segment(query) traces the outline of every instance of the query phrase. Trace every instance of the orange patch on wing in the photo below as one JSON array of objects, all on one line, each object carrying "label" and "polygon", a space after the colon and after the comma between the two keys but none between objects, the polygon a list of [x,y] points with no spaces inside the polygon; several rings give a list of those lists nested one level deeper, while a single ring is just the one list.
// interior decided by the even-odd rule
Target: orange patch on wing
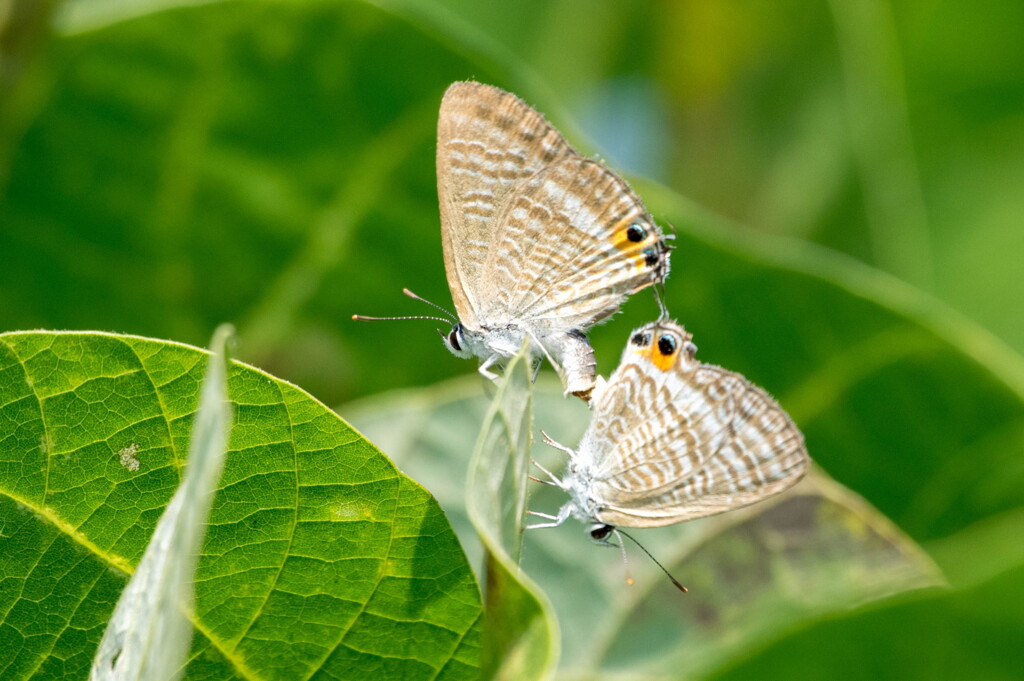
[{"label": "orange patch on wing", "polygon": [[657,340],[651,344],[649,351],[649,357],[653,365],[661,371],[669,371],[674,365],[679,353],[675,351],[668,355],[664,355],[659,351]]},{"label": "orange patch on wing", "polygon": [[649,361],[654,367],[663,372],[671,369],[676,362],[679,354],[678,350],[668,355],[662,354],[658,347],[657,338],[648,346],[642,347],[631,346],[632,351],[641,357]]},{"label": "orange patch on wing", "polygon": [[653,235],[649,230],[643,240],[636,242],[630,240],[628,236],[628,231],[631,225],[635,223],[636,219],[628,219],[619,222],[613,229],[611,242],[614,247],[631,258],[637,270],[644,270],[646,257],[643,251],[648,244],[653,241]]}]

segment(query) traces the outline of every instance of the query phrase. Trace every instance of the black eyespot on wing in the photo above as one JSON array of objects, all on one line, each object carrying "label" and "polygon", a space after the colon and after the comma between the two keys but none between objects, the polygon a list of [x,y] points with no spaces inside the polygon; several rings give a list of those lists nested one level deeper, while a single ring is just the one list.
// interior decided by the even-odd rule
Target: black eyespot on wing
[{"label": "black eyespot on wing", "polygon": [[606,524],[593,528],[590,532],[591,538],[597,541],[601,541],[607,538],[609,534],[613,531],[614,527]]},{"label": "black eyespot on wing", "polygon": [[641,347],[645,347],[651,344],[651,337],[650,333],[644,332],[638,332],[632,336],[630,342],[634,345]]},{"label": "black eyespot on wing", "polygon": [[660,259],[658,254],[655,248],[651,247],[644,250],[643,252],[645,264],[649,267],[653,267],[658,263]]},{"label": "black eyespot on wing", "polygon": [[658,341],[658,349],[661,354],[665,356],[668,356],[674,353],[678,347],[678,342],[674,335],[669,334],[665,334],[661,335]]},{"label": "black eyespot on wing", "polygon": [[643,241],[647,236],[647,232],[642,225],[633,222],[627,229],[626,235],[629,241],[636,243]]}]

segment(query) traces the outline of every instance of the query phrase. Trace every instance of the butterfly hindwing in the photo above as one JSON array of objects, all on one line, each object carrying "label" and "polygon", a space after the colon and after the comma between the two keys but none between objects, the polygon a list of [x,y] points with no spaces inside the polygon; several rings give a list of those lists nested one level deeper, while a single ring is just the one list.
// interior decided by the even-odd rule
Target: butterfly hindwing
[{"label": "butterfly hindwing", "polygon": [[563,331],[591,326],[617,311],[627,296],[663,278],[664,238],[640,200],[619,177],[596,161],[571,154],[548,166],[512,192],[496,222],[501,226],[483,270],[483,284],[495,292],[493,314],[506,314],[544,331]]},{"label": "butterfly hindwing", "polygon": [[[791,486],[803,476],[809,462],[801,433],[778,404],[768,394],[738,374],[713,366],[702,364],[682,352],[670,363],[658,365],[656,350],[647,353],[627,348],[623,361],[594,405],[594,421],[579,450],[588,461],[592,477],[590,494],[602,506],[601,521],[614,525],[646,527],[675,523],[751,504]],[[685,332],[673,323],[661,322],[651,325],[652,345],[666,331],[683,340]]]}]

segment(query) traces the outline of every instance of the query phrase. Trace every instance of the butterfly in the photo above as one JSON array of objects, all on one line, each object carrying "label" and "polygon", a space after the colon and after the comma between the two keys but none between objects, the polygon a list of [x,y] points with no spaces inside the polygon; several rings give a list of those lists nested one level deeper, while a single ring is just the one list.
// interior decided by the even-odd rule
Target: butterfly
[{"label": "butterfly", "polygon": [[595,359],[585,331],[616,313],[627,296],[653,284],[661,284],[668,274],[670,249],[665,236],[628,185],[599,161],[581,156],[543,116],[510,92],[476,82],[456,82],[447,89],[440,107],[436,158],[444,264],[457,315],[448,334],[442,333],[445,345],[456,357],[481,359],[480,373],[492,380],[497,377],[489,368],[514,355],[527,340],[534,358],[546,357],[561,374],[566,392],[587,399],[595,383]]},{"label": "butterfly", "polygon": [[801,479],[810,464],[803,436],[786,412],[765,392],[740,375],[696,360],[692,336],[681,326],[664,318],[633,331],[617,369],[592,392],[592,419],[576,450],[558,444],[545,435],[545,441],[569,454],[568,473],[561,479],[541,468],[570,498],[556,515],[529,512],[550,520],[529,528],[558,526],[571,515],[585,523],[591,539],[604,545],[617,527],[640,528],[658,527],[712,515],[752,504],[784,491]]}]

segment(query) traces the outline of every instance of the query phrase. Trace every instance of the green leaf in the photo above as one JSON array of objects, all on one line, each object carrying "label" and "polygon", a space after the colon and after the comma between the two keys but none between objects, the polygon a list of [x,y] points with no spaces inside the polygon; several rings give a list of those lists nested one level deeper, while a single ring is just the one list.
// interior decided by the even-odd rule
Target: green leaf
[{"label": "green leaf", "polygon": [[[195,634],[187,677],[293,679],[319,673],[348,678],[474,679],[478,672],[479,592],[458,543],[434,500],[343,421],[299,388],[237,363],[229,370],[228,391],[235,414],[226,462],[196,574]],[[137,566],[157,522],[181,480],[206,354],[184,345],[110,334],[29,332],[0,335],[0,585],[0,672],[4,679],[84,677],[118,595]]]},{"label": "green leaf", "polygon": [[558,650],[557,628],[548,601],[535,584],[519,570],[530,449],[532,440],[531,369],[528,347],[525,343],[519,353],[508,362],[498,383],[496,394],[485,416],[468,470],[465,495],[467,514],[484,546],[485,591],[482,648],[482,670],[484,679],[530,680],[546,678],[557,660]]},{"label": "green leaf", "polygon": [[[579,523],[527,533],[522,562],[526,573],[544,589],[559,617],[564,648],[561,674],[568,678],[689,678],[707,674],[744,656],[749,650],[820,617],[909,590],[942,584],[937,567],[916,544],[856,495],[817,472],[785,495],[741,511],[671,527],[633,533],[691,592],[679,594],[659,569],[640,552],[630,551],[628,572],[635,575],[635,586],[628,586],[620,552],[592,545]],[[476,379],[466,379],[433,388],[381,396],[341,410],[374,440],[385,444],[400,465],[429,484],[447,508],[455,509],[464,483],[455,472],[469,445],[465,427],[487,409]],[[535,391],[537,424],[559,440],[575,445],[590,416],[582,402],[565,400],[557,384],[541,381]],[[534,485],[528,507],[553,513],[565,500],[563,491],[547,486]],[[561,454],[537,444],[532,455],[554,469],[562,465]],[[454,511],[449,513],[466,546],[472,541],[467,523]],[[488,471],[501,481],[508,463],[490,461]],[[501,432],[508,432],[508,422],[499,421]],[[494,407],[487,421],[494,423]]]},{"label": "green leaf", "polygon": [[[233,329],[223,325],[214,335],[209,363],[200,389],[201,395],[191,434],[184,478],[163,513],[144,554],[121,596],[100,643],[90,674],[90,680],[131,681],[162,681],[179,678],[186,665],[186,656],[193,631],[188,618],[193,612],[196,559],[201,547],[216,486],[222,473],[230,427],[231,414],[227,393],[227,344],[232,339]],[[137,457],[139,446],[135,443],[117,452],[120,463],[135,472],[142,466]]]}]

